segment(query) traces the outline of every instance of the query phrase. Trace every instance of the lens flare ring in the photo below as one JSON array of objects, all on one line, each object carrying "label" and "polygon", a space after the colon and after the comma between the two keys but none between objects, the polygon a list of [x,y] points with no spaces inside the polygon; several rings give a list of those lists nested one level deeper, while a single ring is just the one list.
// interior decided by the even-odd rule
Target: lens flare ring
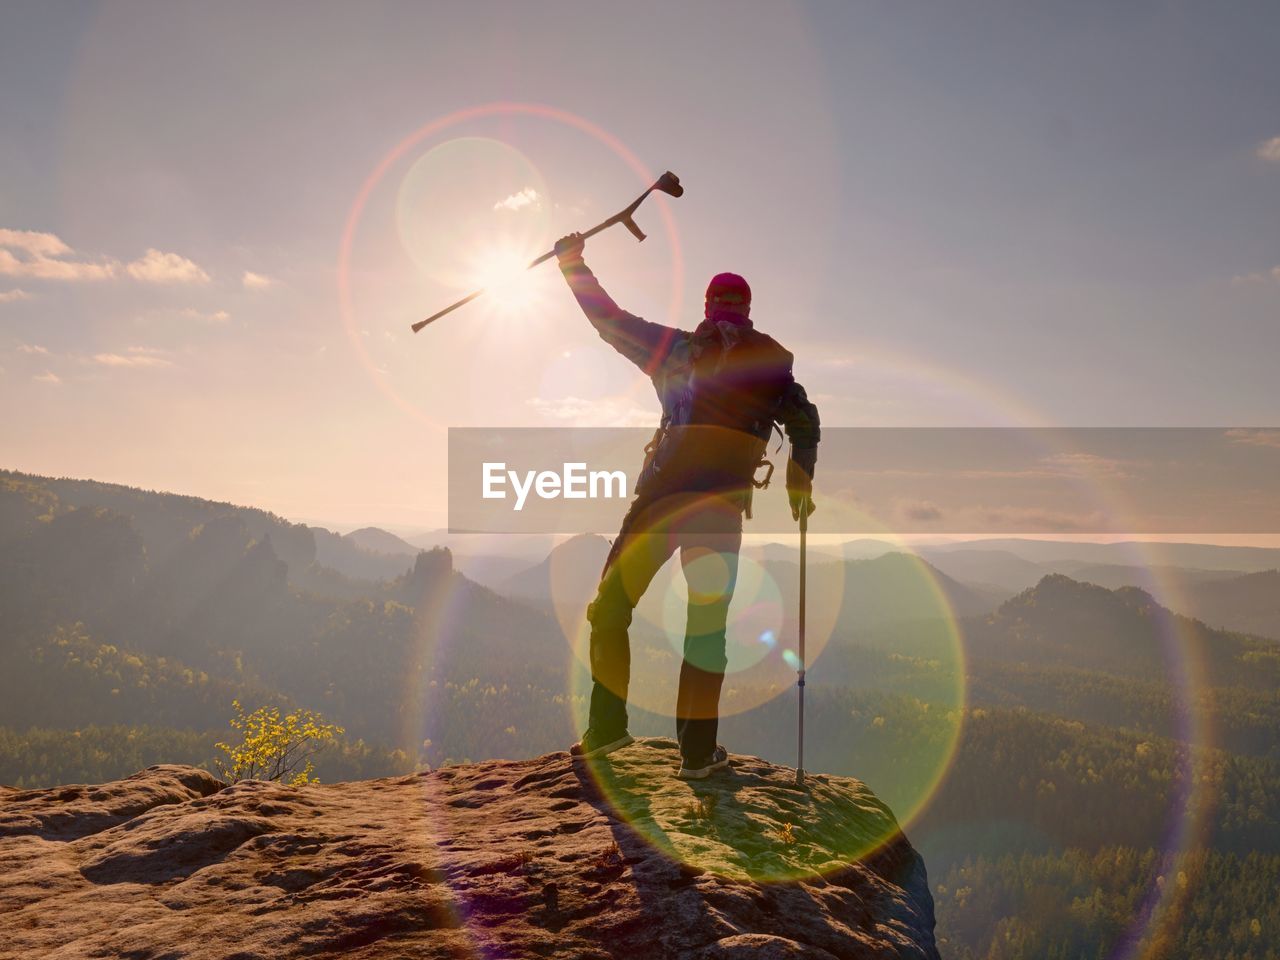
[{"label": "lens flare ring", "polygon": [[[871,699],[901,706],[904,722],[872,723],[874,710],[864,709],[857,738],[852,727],[841,731],[830,712],[821,736],[809,744],[820,770],[831,769],[833,754],[855,742],[864,763],[874,754],[877,781],[866,777],[868,784],[899,817],[883,836],[866,838],[844,857],[817,864],[782,856],[736,857],[729,876],[745,875],[762,882],[784,882],[798,876],[832,872],[888,843],[918,817],[945,777],[959,743],[966,694],[964,653],[956,616],[929,566],[911,557],[902,575],[916,583],[913,595],[935,615],[940,633],[927,641],[942,650],[938,672],[946,675],[928,690],[907,684]],[[769,568],[745,554],[739,558],[734,601],[748,616],[730,619],[728,649],[741,644],[754,662],[727,671],[720,707],[721,729],[732,743],[736,721],[738,733],[771,729],[793,729],[796,652],[794,615],[783,616],[782,592]],[[670,608],[696,611],[710,591],[693,590],[672,588],[664,589],[658,614],[666,629],[655,646],[632,631],[633,668],[629,689],[633,732],[669,735],[674,716],[673,680],[681,659],[684,634]],[[810,594],[809,625],[816,627],[805,650],[811,669],[823,657],[870,656],[892,665],[893,656],[864,647],[847,629],[847,620],[859,611],[844,608],[843,582],[832,575],[842,564],[812,562],[809,570],[830,587]],[[615,809],[653,848],[714,872],[717,865],[702,858],[676,822],[632,810],[625,779],[616,776],[606,760],[588,765],[597,787]],[[582,623],[574,636],[571,703],[577,725],[585,730],[591,680],[588,650],[588,625]],[[910,763],[903,763],[894,751],[911,732],[913,723],[930,722],[935,732]],[[692,565],[707,564],[705,585],[729,578],[722,558],[707,550]],[[762,593],[778,600],[769,625],[752,622],[749,613]],[[679,522],[707,505],[693,496],[672,510]],[[856,517],[857,528],[866,529],[867,517]],[[670,542],[661,542],[662,553],[670,552]],[[754,577],[758,586],[742,589]],[[663,657],[649,655],[656,648]]]},{"label": "lens flare ring", "polygon": [[[525,116],[551,121],[586,134],[606,147],[629,168],[644,187],[651,185],[657,178],[622,141],[596,124],[564,109],[538,103],[499,101],[460,110],[429,122],[402,139],[376,165],[359,188],[349,210],[340,239],[336,273],[340,317],[353,353],[384,397],[409,416],[428,426],[442,428],[450,424],[438,420],[397,391],[369,352],[357,314],[352,286],[352,264],[356,235],[372,195],[390,171],[414,150],[438,135],[470,121],[496,117]],[[671,297],[668,310],[671,318],[678,316],[683,282],[683,256],[677,227],[666,197],[656,194],[651,200],[661,219],[671,253]]]}]

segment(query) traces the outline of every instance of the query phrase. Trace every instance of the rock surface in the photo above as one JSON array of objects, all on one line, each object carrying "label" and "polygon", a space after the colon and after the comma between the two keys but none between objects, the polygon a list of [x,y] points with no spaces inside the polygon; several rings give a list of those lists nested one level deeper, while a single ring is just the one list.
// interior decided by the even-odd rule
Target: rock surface
[{"label": "rock surface", "polygon": [[794,788],[792,772],[752,757],[736,757],[732,767],[695,786],[674,779],[675,742],[652,738],[620,751],[590,769],[561,752],[526,761],[491,761],[399,778],[301,787],[247,781],[228,787],[196,767],[156,766],[116,783],[26,791],[0,790],[0,957],[271,960],[307,956],[450,958],[544,957],[712,960],[816,958],[935,958],[932,903],[922,861],[897,829],[891,814],[860,782],[812,775],[805,790]]}]

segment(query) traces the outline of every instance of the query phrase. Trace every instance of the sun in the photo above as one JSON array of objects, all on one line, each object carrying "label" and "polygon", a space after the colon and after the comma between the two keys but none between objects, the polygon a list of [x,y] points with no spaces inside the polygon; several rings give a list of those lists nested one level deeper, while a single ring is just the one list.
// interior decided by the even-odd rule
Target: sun
[{"label": "sun", "polygon": [[544,285],[538,269],[528,269],[532,256],[514,246],[497,245],[480,250],[472,260],[470,279],[475,289],[484,289],[483,297],[490,307],[507,314],[524,313],[537,306]]}]

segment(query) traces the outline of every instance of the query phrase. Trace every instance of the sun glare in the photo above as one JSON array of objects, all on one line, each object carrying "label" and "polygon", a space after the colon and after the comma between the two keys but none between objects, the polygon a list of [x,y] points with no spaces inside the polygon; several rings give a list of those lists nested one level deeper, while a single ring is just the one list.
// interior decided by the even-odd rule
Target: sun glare
[{"label": "sun glare", "polygon": [[481,252],[474,260],[471,275],[475,287],[485,289],[484,297],[490,305],[505,312],[523,312],[533,307],[538,299],[538,279],[535,272],[528,269],[531,256],[511,247],[494,247]]}]

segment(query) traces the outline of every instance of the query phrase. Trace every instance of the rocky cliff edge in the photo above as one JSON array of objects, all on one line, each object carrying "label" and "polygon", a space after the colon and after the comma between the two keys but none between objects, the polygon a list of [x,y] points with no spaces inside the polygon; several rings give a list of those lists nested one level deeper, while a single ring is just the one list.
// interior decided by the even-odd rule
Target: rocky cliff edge
[{"label": "rocky cliff edge", "polygon": [[750,757],[736,757],[732,767],[695,786],[673,778],[677,757],[674,741],[650,738],[618,752],[591,769],[560,752],[529,760],[457,765],[408,777],[295,787],[252,780],[227,786],[202,769],[163,764],[110,784],[21,791],[0,788],[0,957],[271,960],[296,957],[517,958],[534,957],[720,960],[735,958],[934,958],[933,909],[923,862],[897,828],[890,811],[857,780],[817,775],[797,790],[793,771]]}]

